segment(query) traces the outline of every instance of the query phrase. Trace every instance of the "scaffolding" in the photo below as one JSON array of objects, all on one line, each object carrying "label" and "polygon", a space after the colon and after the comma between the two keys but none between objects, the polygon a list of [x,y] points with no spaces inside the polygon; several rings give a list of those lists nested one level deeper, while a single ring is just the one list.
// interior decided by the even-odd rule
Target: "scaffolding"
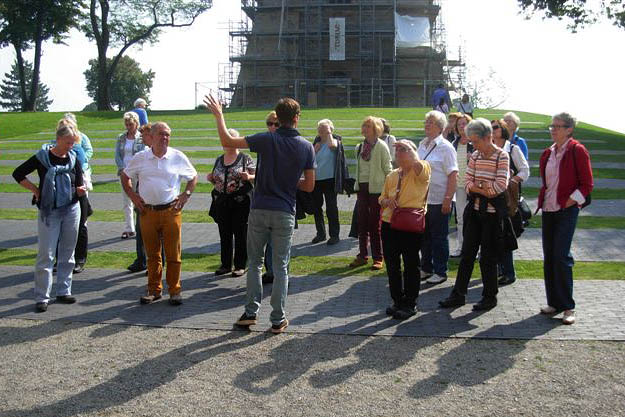
[{"label": "scaffolding", "polygon": [[[270,107],[279,97],[292,96],[305,106],[342,107],[349,106],[388,107],[428,105],[431,89],[437,84],[453,85],[451,68],[463,64],[458,60],[447,60],[444,27],[440,18],[441,0],[241,0],[243,19],[229,24],[229,63],[219,67],[219,86],[229,104],[234,107]],[[395,14],[426,17],[430,24],[429,44],[412,48],[397,48]],[[330,18],[344,18],[344,27],[340,38],[344,48],[344,59],[330,59]]]}]

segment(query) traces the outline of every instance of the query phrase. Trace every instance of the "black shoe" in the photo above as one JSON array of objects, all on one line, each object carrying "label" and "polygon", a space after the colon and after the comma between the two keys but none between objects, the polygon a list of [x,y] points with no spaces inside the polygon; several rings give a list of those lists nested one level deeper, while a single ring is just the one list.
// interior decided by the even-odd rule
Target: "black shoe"
[{"label": "black shoe", "polygon": [[228,268],[221,266],[220,268],[215,271],[214,275],[217,276],[228,274],[232,272],[232,268]]},{"label": "black shoe", "polygon": [[147,266],[146,265],[142,265],[135,261],[130,265],[126,268],[131,272],[134,273],[146,270],[147,268]]},{"label": "black shoe", "polygon": [[439,301],[439,305],[444,308],[448,308],[459,307],[465,305],[465,297],[460,295],[458,295],[452,292],[452,294],[447,298],[443,300]]},{"label": "black shoe", "polygon": [[417,314],[417,310],[416,306],[411,306],[409,307],[405,306],[407,307],[403,307],[399,310],[393,315],[393,318],[397,320],[405,320]]},{"label": "black shoe", "polygon": [[262,275],[261,279],[263,284],[269,284],[273,283],[274,279],[274,275],[271,273],[265,272],[267,273],[262,274]]},{"label": "black shoe", "polygon": [[46,312],[48,307],[48,303],[42,302],[38,302],[40,303],[36,303],[36,311],[39,312]]},{"label": "black shoe", "polygon": [[515,282],[516,281],[516,277],[501,276],[498,281],[498,285],[502,286],[509,285]]},{"label": "black shoe", "polygon": [[76,302],[76,298],[70,295],[61,295],[63,296],[58,296],[56,297],[56,301],[63,304],[72,304]]},{"label": "black shoe", "polygon": [[398,304],[394,303],[392,305],[386,308],[386,314],[390,316],[392,316],[400,310],[400,306]]},{"label": "black shoe", "polygon": [[256,325],[257,321],[257,316],[255,315],[248,315],[247,313],[243,313],[243,315],[239,318],[235,324],[238,326],[245,326]]},{"label": "black shoe", "polygon": [[356,233],[352,233],[348,234],[348,237],[355,238],[357,239],[358,238],[358,234]]},{"label": "black shoe", "polygon": [[288,327],[289,323],[290,322],[286,319],[285,318],[282,322],[276,325],[275,324],[271,326],[271,332],[274,334],[278,334],[283,333],[286,328]]},{"label": "black shoe", "polygon": [[338,236],[337,238],[336,236],[334,237],[329,237],[331,238],[327,241],[327,245],[333,245],[339,243],[340,240]]},{"label": "black shoe", "polygon": [[326,240],[326,238],[327,237],[318,235],[314,237],[311,242],[313,244],[315,244]]},{"label": "black shoe", "polygon": [[497,300],[494,296],[489,298],[483,298],[477,303],[473,305],[473,310],[476,311],[480,311],[489,310],[493,308],[497,305]]},{"label": "black shoe", "polygon": [[78,274],[84,271],[84,264],[76,264],[73,270],[74,275],[75,274]]}]

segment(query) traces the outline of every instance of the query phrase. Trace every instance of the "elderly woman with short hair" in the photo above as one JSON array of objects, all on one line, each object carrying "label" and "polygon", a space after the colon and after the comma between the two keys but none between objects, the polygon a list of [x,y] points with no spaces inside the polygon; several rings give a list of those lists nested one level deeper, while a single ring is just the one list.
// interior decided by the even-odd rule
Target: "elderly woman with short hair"
[{"label": "elderly woman with short hair", "polygon": [[573,267],[574,261],[570,249],[580,208],[589,201],[593,185],[593,175],[588,151],[580,142],[573,138],[573,132],[576,125],[576,119],[568,113],[563,112],[553,116],[551,125],[549,127],[554,143],[542,153],[540,160],[540,172],[542,183],[538,199],[538,208],[542,210],[542,235],[544,262],[544,280],[548,305],[540,309],[542,314],[554,314],[564,311],[563,324],[571,324],[575,323],[575,302],[573,298]]},{"label": "elderly woman with short hair", "polygon": [[[491,120],[491,126],[493,130],[493,143],[508,154],[510,162],[510,181],[520,185],[522,182],[526,181],[530,174],[529,166],[519,146],[512,144],[509,139],[514,131],[508,125],[503,119]],[[513,251],[507,250],[502,252],[501,257],[498,263],[498,267],[500,274],[499,285],[508,285],[516,282],[516,274],[514,266]]]},{"label": "elderly woman with short hair", "polygon": [[[385,312],[399,320],[403,320],[415,315],[417,310],[416,306],[420,288],[419,255],[423,233],[396,230],[392,226],[391,219],[396,208],[426,209],[427,192],[431,171],[428,163],[419,159],[416,145],[410,140],[400,140],[395,143],[396,152],[399,168],[391,172],[386,178],[383,191],[378,200],[383,210],[381,217],[381,228],[382,242],[392,304]],[[404,267],[403,274],[401,268],[402,258]]]},{"label": "elderly woman with short hair", "polygon": [[452,144],[441,135],[447,124],[446,116],[441,112],[434,110],[425,114],[425,130],[426,138],[420,142],[418,149],[419,157],[429,163],[432,169],[427,202],[426,228],[421,253],[422,278],[427,278],[427,282],[433,284],[444,282],[447,278],[448,261],[449,257],[448,224],[455,193],[458,168],[456,152]]},{"label": "elderly woman with short hair", "polygon": [[464,237],[461,258],[454,287],[449,297],[439,302],[440,306],[446,308],[456,307],[464,305],[468,287],[478,250],[480,250],[480,267],[483,285],[482,299],[473,306],[473,310],[487,310],[497,306],[497,259],[498,247],[501,243],[500,238],[503,234],[503,219],[507,217],[505,198],[503,194],[507,187],[509,175],[509,155],[493,143],[491,126],[488,120],[479,118],[466,125],[466,133],[476,150],[471,155],[466,173],[465,188],[469,197],[469,201],[464,211]]},{"label": "elderly woman with short hair", "polygon": [[367,116],[361,126],[361,132],[365,140],[356,146],[357,167],[355,188],[357,192],[359,252],[357,256],[350,264],[350,268],[366,265],[368,261],[368,248],[370,240],[373,263],[371,269],[378,270],[383,269],[383,252],[380,234],[380,205],[378,199],[383,189],[385,178],[392,169],[390,152],[386,143],[379,139],[383,132],[383,124],[379,118],[372,116]]},{"label": "elderly woman with short hair", "polygon": [[323,203],[325,198],[326,210],[329,226],[329,236],[328,245],[338,244],[340,228],[337,201],[337,194],[343,192],[343,180],[347,175],[347,170],[341,136],[334,134],[334,123],[328,119],[318,121],[318,135],[313,142],[316,162],[315,185],[312,194],[315,207],[314,216],[316,228],[316,236],[312,239],[313,244],[321,242],[326,239],[325,225],[323,215]]},{"label": "elderly woman with short hair", "polygon": [[[56,299],[58,303],[71,304],[77,300],[71,295],[72,279],[72,272],[75,264],[74,255],[77,240],[80,215],[79,196],[86,194],[80,162],[71,148],[81,139],[77,130],[72,124],[61,124],[56,132],[56,145],[46,145],[34,155],[14,170],[13,177],[22,187],[33,193],[33,200],[39,208],[38,225],[38,252],[35,267],[35,294],[37,311],[42,312],[47,311],[53,280],[53,266],[55,254],[58,246],[57,261],[57,278]],[[39,176],[39,186],[28,180],[27,175],[36,170]]]},{"label": "elderly woman with short hair", "polygon": [[[137,152],[143,150],[145,146],[142,141],[141,136],[138,130],[139,126],[139,118],[135,112],[126,112],[123,118],[126,129],[126,131],[118,136],[115,151],[115,160],[118,170],[118,177]],[[121,236],[122,240],[135,236],[135,221],[133,213],[134,204],[122,188],[122,195],[123,207],[125,218],[125,229]]]},{"label": "elderly woman with short hair", "polygon": [[528,146],[525,139],[517,135],[519,130],[521,121],[518,115],[513,112],[508,112],[504,115],[503,119],[508,126],[511,132],[510,143],[519,147],[523,154],[526,160],[529,161],[529,157]]}]

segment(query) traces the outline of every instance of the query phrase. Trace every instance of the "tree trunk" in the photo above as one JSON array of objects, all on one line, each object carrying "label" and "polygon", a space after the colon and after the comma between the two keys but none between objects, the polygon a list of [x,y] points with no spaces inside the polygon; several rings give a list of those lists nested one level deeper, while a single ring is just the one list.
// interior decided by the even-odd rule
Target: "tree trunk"
[{"label": "tree trunk", "polygon": [[21,101],[21,110],[22,112],[26,111],[27,98],[26,89],[26,82],[25,77],[24,62],[22,54],[21,48],[18,44],[13,44],[14,48],[16,52],[16,59],[17,63],[19,80]]},{"label": "tree trunk", "polygon": [[98,26],[98,20],[95,11],[95,6],[96,0],[91,0],[90,13],[91,24],[98,49],[98,64],[97,62],[98,77],[97,81],[98,85],[96,93],[96,105],[98,110],[113,110],[110,101],[109,87],[110,85],[110,79],[107,75],[107,64],[106,55],[109,45],[110,33],[108,24],[109,4],[109,0],[99,0],[101,15],[100,19],[101,29]]},{"label": "tree trunk", "polygon": [[28,105],[25,111],[36,111],[36,104],[39,87],[39,79],[42,50],[42,34],[43,28],[42,13],[38,13],[37,27],[35,37],[35,47],[33,69],[30,88],[30,93],[28,101]]}]

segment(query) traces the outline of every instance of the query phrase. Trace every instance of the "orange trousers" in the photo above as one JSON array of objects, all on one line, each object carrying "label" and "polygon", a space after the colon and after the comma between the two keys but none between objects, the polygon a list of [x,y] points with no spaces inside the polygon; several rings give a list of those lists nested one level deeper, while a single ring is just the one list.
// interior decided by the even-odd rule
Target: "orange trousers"
[{"label": "orange trousers", "polygon": [[166,279],[170,296],[181,293],[181,284],[180,280],[181,274],[181,210],[177,210],[173,206],[164,210],[154,210],[146,208],[140,216],[142,238],[147,257],[148,275],[148,294],[155,295],[160,295],[162,291],[162,278],[163,264],[161,254],[161,238],[167,261],[166,272]]}]

